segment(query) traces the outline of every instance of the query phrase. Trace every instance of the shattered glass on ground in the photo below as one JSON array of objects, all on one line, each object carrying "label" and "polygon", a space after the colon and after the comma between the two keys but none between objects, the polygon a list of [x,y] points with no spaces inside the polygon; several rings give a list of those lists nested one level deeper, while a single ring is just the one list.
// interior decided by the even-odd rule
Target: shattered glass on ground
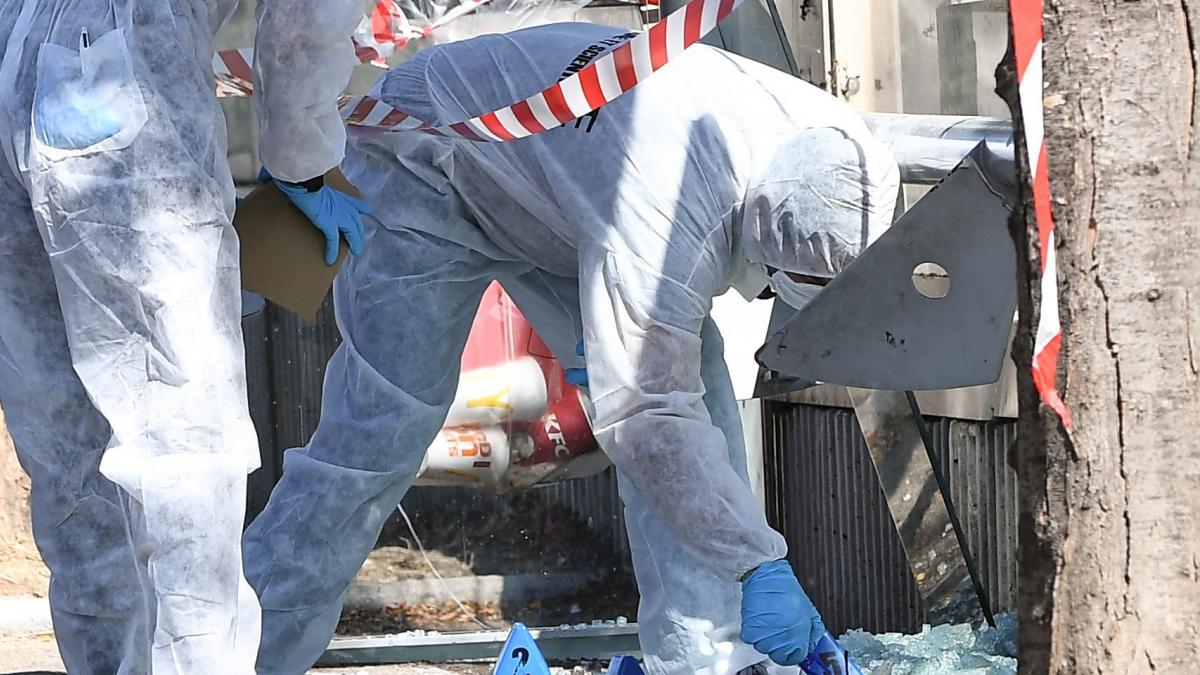
[{"label": "shattered glass on ground", "polygon": [[1017,616],[1011,612],[996,616],[997,628],[974,629],[968,624],[926,626],[919,635],[906,635],[891,633],[874,635],[858,630],[850,631],[839,639],[841,644],[864,671],[873,675],[936,675],[951,674],[974,675],[1014,675],[1017,671]]}]

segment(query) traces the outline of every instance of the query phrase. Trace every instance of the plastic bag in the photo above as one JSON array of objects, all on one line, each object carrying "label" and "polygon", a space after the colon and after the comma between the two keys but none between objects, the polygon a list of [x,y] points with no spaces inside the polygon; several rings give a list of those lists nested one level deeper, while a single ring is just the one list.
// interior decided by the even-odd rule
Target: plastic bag
[{"label": "plastic bag", "polygon": [[148,117],[146,107],[134,75],[123,29],[115,29],[91,44],[86,31],[81,35],[79,52],[49,42],[41,46],[38,61],[38,78],[33,109],[33,128],[37,147],[42,154],[53,159],[121,149],[130,145],[144,126]]},{"label": "plastic bag", "polygon": [[456,396],[441,432],[429,447],[418,475],[417,485],[461,485],[497,492],[528,487],[543,482],[557,480],[560,475],[579,477],[604,470],[608,462],[587,461],[586,472],[572,466],[579,458],[599,451],[591,431],[586,397],[573,385],[566,382],[564,367],[557,361],[498,283],[484,294],[462,358],[462,371]]}]

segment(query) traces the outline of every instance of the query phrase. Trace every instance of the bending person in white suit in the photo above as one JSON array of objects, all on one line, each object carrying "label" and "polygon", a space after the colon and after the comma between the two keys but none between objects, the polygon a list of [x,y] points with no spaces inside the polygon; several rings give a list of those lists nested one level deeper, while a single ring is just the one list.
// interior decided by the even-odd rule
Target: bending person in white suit
[{"label": "bending person in white suit", "polygon": [[[770,287],[791,303],[801,304],[859,254],[890,222],[899,179],[896,164],[853,112],[833,97],[788,75],[699,44],[639,86],[589,117],[517,142],[475,143],[416,133],[353,134],[344,170],[375,210],[367,222],[367,252],[349,263],[335,284],[335,307],[344,341],[328,364],[320,425],[307,447],[286,453],[282,480],[245,537],[246,570],[265,611],[259,672],[297,675],[316,660],[333,634],[347,586],[369,553],[386,518],[408,489],[455,395],[460,358],[480,296],[497,278],[558,357],[569,366],[582,367],[575,343],[584,341],[597,440],[617,468],[641,599],[639,623],[649,673],[732,673],[766,662],[795,666],[825,630],[786,561],[785,540],[770,528],[748,485],[739,414],[722,356],[721,336],[708,315],[713,298],[733,286],[750,298]],[[454,123],[533,95],[575,63],[604,53],[619,30],[588,24],[556,24],[427,49],[383,78],[373,93],[385,102],[433,125]]]}]

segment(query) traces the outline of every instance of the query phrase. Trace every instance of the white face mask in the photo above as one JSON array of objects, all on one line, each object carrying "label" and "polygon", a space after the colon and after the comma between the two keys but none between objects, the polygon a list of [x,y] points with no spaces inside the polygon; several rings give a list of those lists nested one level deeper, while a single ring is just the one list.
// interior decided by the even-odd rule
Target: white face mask
[{"label": "white face mask", "polygon": [[822,286],[798,282],[792,279],[782,272],[777,272],[769,277],[769,284],[771,288],[781,300],[791,307],[798,310],[802,308],[809,302],[822,290]]}]

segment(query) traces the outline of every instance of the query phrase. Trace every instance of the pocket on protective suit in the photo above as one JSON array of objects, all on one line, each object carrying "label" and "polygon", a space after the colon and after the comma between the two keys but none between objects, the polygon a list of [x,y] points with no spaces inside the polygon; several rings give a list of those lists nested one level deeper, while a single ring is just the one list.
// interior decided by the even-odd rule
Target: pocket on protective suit
[{"label": "pocket on protective suit", "polygon": [[81,36],[79,51],[46,42],[40,48],[37,69],[38,74],[32,113],[33,144],[42,156],[56,159],[117,150],[127,147],[136,139],[148,119],[146,106],[134,75],[124,30],[117,28],[89,44],[86,35]]}]

